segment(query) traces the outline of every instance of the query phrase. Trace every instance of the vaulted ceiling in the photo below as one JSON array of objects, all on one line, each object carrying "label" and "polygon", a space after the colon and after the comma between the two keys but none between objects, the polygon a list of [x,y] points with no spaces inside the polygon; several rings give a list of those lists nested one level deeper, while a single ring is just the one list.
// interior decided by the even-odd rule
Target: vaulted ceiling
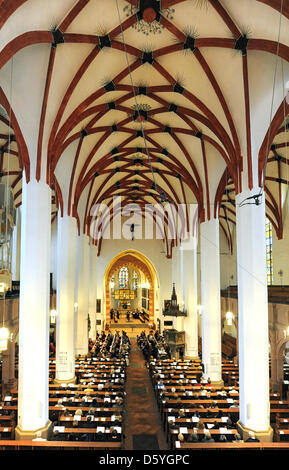
[{"label": "vaulted ceiling", "polygon": [[[0,83],[1,87],[0,102],[4,110],[0,116],[1,175],[3,179],[9,165],[9,179],[14,192],[16,204],[21,203],[21,169],[25,168],[26,178],[45,178],[53,190],[53,200],[60,209],[77,217],[80,229],[89,232],[91,210],[95,204],[104,203],[111,209],[114,196],[121,195],[124,203],[136,203],[143,209],[146,204],[169,201],[175,204],[198,204],[200,218],[210,218],[219,211],[223,228],[230,241],[230,225],[235,222],[233,195],[227,202],[228,195],[240,191],[243,167],[248,169],[248,186],[253,185],[252,166],[259,161],[259,179],[265,167],[267,210],[278,236],[282,236],[282,207],[288,186],[287,126],[288,104],[284,99],[285,84],[289,79],[289,1],[225,0],[104,0],[52,0],[45,2],[38,0],[1,0],[0,5]],[[53,205],[53,218],[57,209]]]}]

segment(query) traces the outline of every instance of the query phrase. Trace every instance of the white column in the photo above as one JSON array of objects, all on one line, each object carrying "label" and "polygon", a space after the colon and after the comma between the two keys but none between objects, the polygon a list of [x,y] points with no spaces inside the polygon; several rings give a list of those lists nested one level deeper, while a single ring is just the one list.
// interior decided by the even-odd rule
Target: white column
[{"label": "white column", "polygon": [[252,430],[264,432],[268,431],[270,426],[269,393],[269,347],[268,324],[268,310],[266,264],[265,221],[265,197],[263,197],[262,204],[258,206],[253,204],[239,206],[245,199],[259,192],[259,187],[253,191],[244,191],[236,197],[237,258],[238,290],[239,355],[240,393],[240,419],[241,425]]},{"label": "white column", "polygon": [[187,246],[183,241],[180,249],[181,263],[182,295],[184,306],[187,311],[187,316],[184,320],[184,328],[186,335],[186,349],[185,354],[190,357],[197,358],[198,356],[198,325],[197,302],[198,293],[197,290],[197,249]]},{"label": "white column", "polygon": [[16,224],[13,230],[12,241],[12,280],[15,281],[19,281],[20,279],[20,263],[21,241],[21,209],[19,206],[16,210]]},{"label": "white column", "polygon": [[90,263],[89,286],[89,314],[91,322],[91,328],[89,333],[89,337],[95,341],[97,328],[96,327],[96,310],[97,288],[97,247],[91,243],[89,249]]},{"label": "white column", "polygon": [[68,382],[73,380],[75,376],[75,334],[74,301],[76,270],[76,249],[77,227],[76,219],[66,215],[62,217],[59,210],[58,215],[57,250],[57,284],[56,307],[57,311],[56,330],[56,381],[64,382]]},{"label": "white column", "polygon": [[220,296],[220,266],[219,243],[219,223],[218,219],[211,219],[200,224],[201,267],[201,294],[203,311],[202,312],[202,362],[204,365],[204,378],[210,378],[212,382],[219,382],[222,380],[221,363],[221,319]]},{"label": "white column", "polygon": [[77,301],[78,305],[76,339],[76,355],[86,355],[88,352],[88,323],[87,323],[89,308],[89,237],[81,233],[77,240],[78,264],[78,280]]},{"label": "white column", "polygon": [[16,433],[20,439],[32,433],[41,428],[45,428],[49,424],[48,417],[48,377],[49,355],[49,302],[50,294],[49,283],[50,261],[51,211],[51,190],[45,182],[33,180],[27,184],[25,174],[23,174],[22,183],[22,218],[21,241],[21,261],[20,280],[21,284],[19,306],[19,374],[18,397],[18,425]]}]

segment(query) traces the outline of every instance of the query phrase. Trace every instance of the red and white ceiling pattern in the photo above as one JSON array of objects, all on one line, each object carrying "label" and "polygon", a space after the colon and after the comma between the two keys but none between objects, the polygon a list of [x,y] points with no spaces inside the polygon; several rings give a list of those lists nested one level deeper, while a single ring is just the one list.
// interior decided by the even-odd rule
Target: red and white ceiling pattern
[{"label": "red and white ceiling pattern", "polygon": [[[289,61],[289,2],[277,0],[245,0],[241,2],[224,0],[117,0],[52,0],[45,5],[39,0],[1,0],[0,5],[1,44],[0,69],[5,70],[13,61],[16,72],[19,61],[23,75],[15,77],[20,81],[31,74],[29,67],[42,53],[44,65],[38,72],[42,91],[38,106],[38,127],[36,164],[32,166],[27,143],[18,118],[18,110],[10,106],[8,91],[0,88],[0,174],[4,179],[9,165],[9,176],[17,204],[21,203],[21,170],[25,169],[27,179],[45,177],[53,190],[54,201],[58,207],[77,217],[81,230],[89,231],[90,211],[94,204],[105,203],[111,208],[114,195],[121,195],[124,203],[138,203],[142,208],[146,204],[168,200],[175,204],[198,203],[200,219],[219,214],[222,227],[230,244],[232,226],[235,222],[234,193],[241,191],[241,175],[245,158],[248,169],[248,184],[252,186],[252,158],[259,158],[259,178],[266,167],[266,193],[267,211],[278,236],[282,238],[282,209],[288,186],[287,128],[285,118],[288,114],[288,103],[280,101],[268,134],[268,116],[263,117],[266,122],[263,144],[255,155],[252,150],[252,94],[258,87],[255,71],[264,63],[264,70],[273,69],[276,53],[286,68]],[[277,39],[281,5],[283,26],[279,45]],[[270,151],[267,159],[265,143],[270,141]],[[33,99],[33,89],[27,91]],[[167,242],[167,252],[172,251]]]}]

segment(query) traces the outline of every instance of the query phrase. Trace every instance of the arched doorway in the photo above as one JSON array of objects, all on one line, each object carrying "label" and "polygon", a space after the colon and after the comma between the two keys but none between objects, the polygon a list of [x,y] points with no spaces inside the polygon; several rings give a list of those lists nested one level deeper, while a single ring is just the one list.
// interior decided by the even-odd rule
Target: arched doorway
[{"label": "arched doorway", "polygon": [[[156,307],[156,296],[158,292],[159,286],[156,270],[150,261],[142,254],[136,251],[125,251],[114,257],[107,267],[105,273],[105,320],[106,328],[108,328],[110,324],[110,310],[117,305],[112,305],[111,286],[112,280],[116,285],[116,287],[129,291],[133,291],[131,283],[136,278],[142,292],[146,291],[145,298],[143,295],[140,303],[137,304],[147,312],[149,324],[155,327],[156,323],[155,311]],[[133,302],[134,298],[130,298],[130,306],[137,307]]]}]

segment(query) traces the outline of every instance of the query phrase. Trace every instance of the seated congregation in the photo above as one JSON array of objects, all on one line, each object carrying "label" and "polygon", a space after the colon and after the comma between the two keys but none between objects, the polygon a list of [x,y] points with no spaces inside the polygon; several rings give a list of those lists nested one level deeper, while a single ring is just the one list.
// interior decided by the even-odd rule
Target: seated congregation
[{"label": "seated congregation", "polygon": [[[142,352],[144,361],[151,383],[168,449],[187,449],[209,444],[219,444],[258,443],[259,439],[251,431],[245,441],[238,428],[239,412],[239,370],[235,361],[223,358],[222,363],[223,385],[212,384],[210,378],[204,379],[201,359],[190,359],[182,356],[179,360],[173,359],[169,346],[162,335],[156,330],[148,330],[148,334],[143,330],[136,340],[130,340],[125,331],[112,333],[108,332],[97,333],[96,340],[89,342],[89,354],[84,357],[78,356],[75,360],[75,383],[58,383],[54,382],[56,363],[55,357],[51,354],[49,368],[49,418],[52,423],[50,435],[44,440],[39,432],[33,442],[38,443],[48,441],[57,445],[85,445],[103,449],[123,449],[125,440],[126,418],[126,403],[127,370],[130,364],[131,343]],[[270,392],[270,419],[274,432],[274,442],[289,441],[289,409],[285,394]],[[9,390],[2,398],[0,410],[0,439],[4,442],[13,441],[18,405],[18,390]]]},{"label": "seated congregation", "polygon": [[[124,435],[123,428],[123,417],[125,397],[126,368],[130,347],[130,341],[125,332],[108,333],[97,334],[96,341],[91,342],[88,357],[77,357],[75,362],[76,378],[75,383],[58,384],[54,382],[56,361],[54,357],[50,357],[49,372],[49,418],[52,423],[50,435],[47,440],[52,441],[66,441],[96,443],[101,443],[98,448],[121,449]],[[12,390],[4,397],[0,411],[0,423],[4,426],[0,429],[1,439],[14,439],[14,432],[16,424],[17,402],[18,390]],[[43,441],[40,431],[34,441]]]}]

